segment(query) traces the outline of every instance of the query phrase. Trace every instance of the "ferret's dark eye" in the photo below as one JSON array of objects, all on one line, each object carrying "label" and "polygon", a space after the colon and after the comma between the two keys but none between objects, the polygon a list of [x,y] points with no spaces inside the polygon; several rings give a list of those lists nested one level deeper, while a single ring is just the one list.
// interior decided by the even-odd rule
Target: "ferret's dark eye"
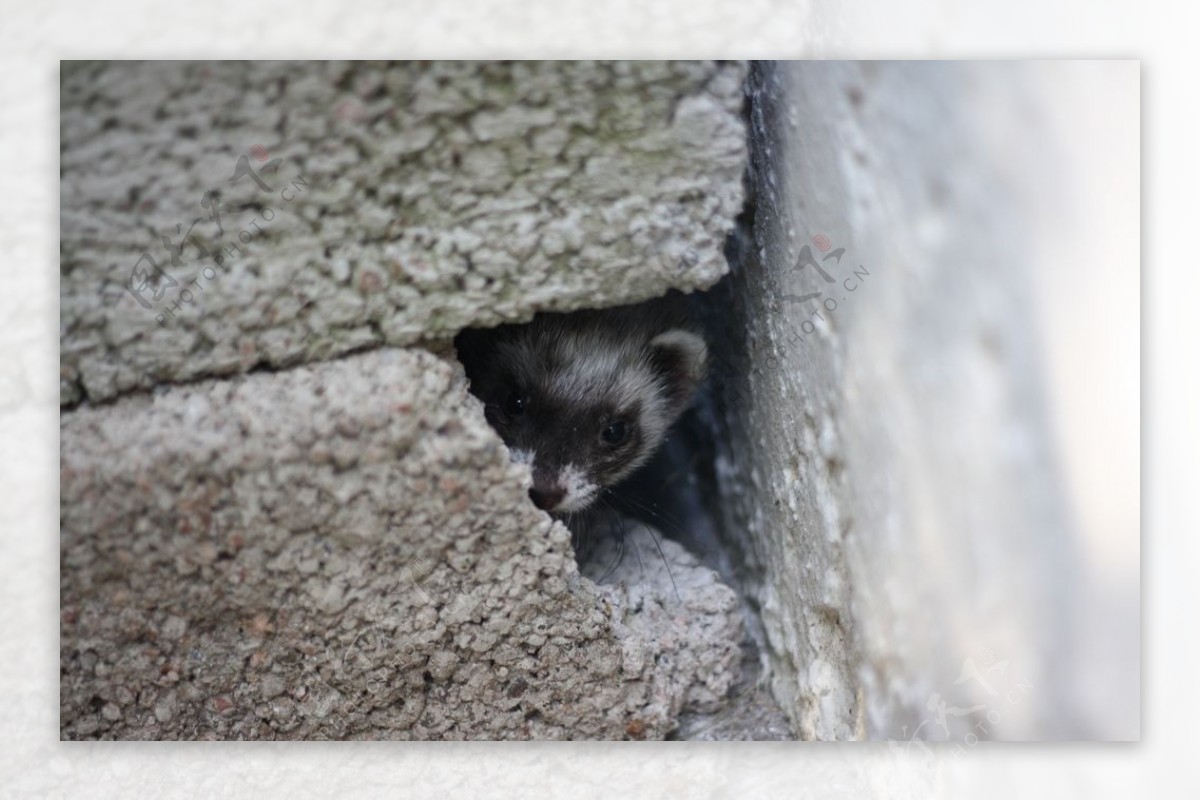
[{"label": "ferret's dark eye", "polygon": [[627,425],[622,421],[614,421],[604,428],[601,433],[601,437],[603,441],[610,445],[616,446],[624,442],[627,436]]},{"label": "ferret's dark eye", "polygon": [[512,391],[505,399],[502,404],[503,411],[508,415],[513,417],[520,416],[524,412],[527,405],[527,399],[518,391]]}]

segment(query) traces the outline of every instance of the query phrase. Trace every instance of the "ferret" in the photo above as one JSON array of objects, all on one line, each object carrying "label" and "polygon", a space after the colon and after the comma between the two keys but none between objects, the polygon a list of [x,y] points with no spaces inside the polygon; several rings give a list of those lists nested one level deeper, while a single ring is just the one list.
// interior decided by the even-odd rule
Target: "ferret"
[{"label": "ferret", "polygon": [[535,505],[559,519],[590,508],[603,491],[623,481],[654,454],[704,378],[708,357],[707,345],[689,315],[685,295],[675,294],[636,305],[565,313],[538,313],[530,323],[464,331],[455,342],[470,383],[470,391],[483,402],[486,419],[508,446],[512,459],[529,465],[533,481],[528,495]]}]

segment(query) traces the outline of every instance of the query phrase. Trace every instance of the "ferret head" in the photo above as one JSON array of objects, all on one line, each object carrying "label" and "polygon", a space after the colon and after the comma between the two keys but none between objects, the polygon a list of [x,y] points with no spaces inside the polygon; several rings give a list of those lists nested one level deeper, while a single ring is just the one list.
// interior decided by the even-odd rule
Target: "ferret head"
[{"label": "ferret head", "polygon": [[467,364],[473,391],[484,403],[486,418],[507,444],[514,460],[530,465],[533,481],[529,494],[538,507],[558,516],[581,511],[594,502],[603,489],[622,481],[653,454],[703,378],[707,351],[703,339],[686,328],[655,327],[630,317],[577,313],[573,315],[541,315],[527,326],[506,326],[494,331],[486,359]]}]

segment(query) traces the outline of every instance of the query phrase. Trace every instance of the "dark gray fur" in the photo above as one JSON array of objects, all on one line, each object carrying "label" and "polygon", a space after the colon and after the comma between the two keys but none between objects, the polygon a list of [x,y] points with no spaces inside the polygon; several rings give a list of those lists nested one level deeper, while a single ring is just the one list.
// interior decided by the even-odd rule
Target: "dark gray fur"
[{"label": "dark gray fur", "polygon": [[[528,324],[464,331],[455,342],[473,393],[483,401],[487,418],[508,445],[515,460],[530,463],[533,477],[531,496],[540,507],[560,516],[590,507],[602,491],[624,479],[653,455],[703,379],[708,354],[705,344],[688,312],[687,298],[674,292],[671,296],[631,306],[566,313],[540,313]],[[619,421],[625,428],[625,436],[618,445],[604,440],[604,431]]]}]

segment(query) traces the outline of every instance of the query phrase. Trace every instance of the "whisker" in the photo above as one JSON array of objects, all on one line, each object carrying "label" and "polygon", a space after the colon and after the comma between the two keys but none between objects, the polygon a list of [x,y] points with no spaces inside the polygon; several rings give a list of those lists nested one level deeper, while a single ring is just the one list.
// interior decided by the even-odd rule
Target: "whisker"
[{"label": "whisker", "polygon": [[682,604],[682,599],[680,595],[671,570],[670,565],[664,553],[659,539],[652,527],[646,527],[657,549],[665,567],[672,585],[673,590],[677,600]]},{"label": "whisker", "polygon": [[643,584],[645,584],[646,579],[645,572],[645,567],[642,559],[640,555],[640,550],[637,545],[636,541],[631,539],[631,544],[638,562]]},{"label": "whisker", "polygon": [[576,526],[575,513],[569,512],[563,521],[572,535],[570,539],[572,549],[574,553],[577,565],[581,568],[586,564],[590,550],[589,536],[590,532],[584,527]]},{"label": "whisker", "polygon": [[[672,585],[674,593],[678,601],[682,602],[669,562],[666,558],[659,539],[652,526],[645,526],[658,551]],[[624,497],[623,500],[632,503],[650,514],[659,514],[654,510],[632,498]],[[641,565],[640,553],[635,543],[633,543],[635,552]],[[680,533],[684,533],[681,527],[675,525],[676,530]],[[616,495],[612,490],[606,488],[606,492],[612,495]],[[644,565],[642,565],[643,581],[644,579]]]},{"label": "whisker", "polygon": [[644,513],[651,516],[657,521],[667,524],[677,536],[677,539],[687,540],[688,532],[679,521],[667,514],[633,497],[619,494],[608,488],[604,490],[614,497],[619,498],[622,502],[631,504]]},{"label": "whisker", "polygon": [[623,561],[625,553],[626,539],[624,524],[619,512],[601,499],[604,508],[613,515],[617,525],[614,532],[616,556],[613,561],[601,577],[597,583],[603,583],[613,574]]}]

